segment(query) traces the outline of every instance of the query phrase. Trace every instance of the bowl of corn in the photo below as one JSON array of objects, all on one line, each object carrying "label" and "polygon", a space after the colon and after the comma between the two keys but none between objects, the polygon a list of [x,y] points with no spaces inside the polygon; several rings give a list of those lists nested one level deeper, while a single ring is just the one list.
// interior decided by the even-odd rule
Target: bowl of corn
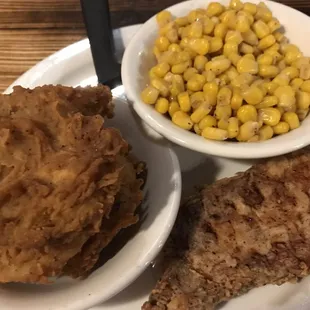
[{"label": "bowl of corn", "polygon": [[242,2],[238,0],[224,0],[215,2],[203,0],[193,0],[180,3],[160,12],[145,23],[131,41],[125,52],[122,64],[122,79],[128,98],[137,113],[148,125],[174,143],[202,153],[233,158],[258,158],[274,156],[290,152],[310,144],[310,119],[309,115],[310,97],[310,40],[310,17],[285,5],[268,1],[258,1]]}]

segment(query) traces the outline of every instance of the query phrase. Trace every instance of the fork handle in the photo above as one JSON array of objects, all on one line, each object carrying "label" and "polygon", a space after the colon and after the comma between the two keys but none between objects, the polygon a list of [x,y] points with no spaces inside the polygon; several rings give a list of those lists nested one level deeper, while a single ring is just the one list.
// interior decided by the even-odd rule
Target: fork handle
[{"label": "fork handle", "polygon": [[80,0],[87,33],[90,43],[91,50],[94,64],[99,83],[105,83],[110,80],[117,78],[120,74],[120,65],[117,63],[115,55],[115,49],[113,35],[111,25],[109,8],[109,4],[108,0]]}]

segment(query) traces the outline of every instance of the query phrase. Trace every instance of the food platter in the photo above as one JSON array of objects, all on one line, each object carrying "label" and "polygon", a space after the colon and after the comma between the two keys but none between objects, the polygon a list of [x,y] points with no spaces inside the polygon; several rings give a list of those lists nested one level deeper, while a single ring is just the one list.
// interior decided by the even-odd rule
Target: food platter
[{"label": "food platter", "polygon": [[[32,88],[36,86],[47,84],[61,84],[71,86],[79,86],[95,85],[97,81],[93,66],[88,40],[83,40],[60,51],[43,61],[19,78],[6,92],[11,92],[13,85],[19,85]],[[310,279],[308,277],[299,284],[286,284],[280,287],[274,286],[267,286],[253,291],[224,305],[220,310],[235,310],[239,309],[254,310],[304,310],[310,308]],[[231,176],[250,167],[254,161],[227,159],[202,155],[182,148],[178,146],[173,146],[181,163],[184,196],[190,195],[194,190],[195,186],[206,183],[211,183],[218,179]],[[135,310],[139,309],[148,296],[158,276],[156,266],[148,268],[140,278],[125,290],[108,301],[91,309],[93,310]],[[140,26],[138,25],[115,30],[117,56],[121,58],[125,47]],[[120,87],[114,90],[113,95],[121,99],[125,98],[124,89]],[[7,292],[7,288],[0,287],[0,309],[7,309],[1,296]],[[67,308],[57,306],[57,300],[49,305],[47,304],[45,309],[65,310]],[[15,293],[14,297],[19,299],[20,309],[31,309],[22,306],[23,302],[23,294],[18,297]]]}]

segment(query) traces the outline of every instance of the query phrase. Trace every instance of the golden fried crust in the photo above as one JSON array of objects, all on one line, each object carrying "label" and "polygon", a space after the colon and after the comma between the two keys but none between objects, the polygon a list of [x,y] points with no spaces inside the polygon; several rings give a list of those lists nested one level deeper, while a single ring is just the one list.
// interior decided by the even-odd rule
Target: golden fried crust
[{"label": "golden fried crust", "polygon": [[[78,256],[89,239],[99,234],[104,229],[103,224],[109,217],[121,189],[129,183],[125,181],[124,172],[127,166],[133,167],[128,158],[128,145],[117,130],[112,128],[104,128],[104,115],[112,116],[111,92],[104,86],[74,89],[60,86],[46,86],[32,90],[16,88],[12,95],[0,97],[0,246],[0,282],[48,282],[48,277],[62,275],[69,260]],[[128,213],[119,217],[115,224],[120,229],[135,222],[134,212],[141,200],[140,182],[133,173],[131,183],[140,183],[133,193],[137,198]],[[80,276],[93,267],[104,245],[100,245],[91,262],[87,262],[87,267],[75,272],[75,276]],[[107,232],[111,240],[115,234],[115,230]],[[83,265],[84,256],[80,256],[79,264]]]},{"label": "golden fried crust", "polygon": [[308,148],[289,155],[269,160],[231,178],[221,180],[210,186],[205,187],[182,207],[175,227],[165,250],[165,272],[153,291],[148,302],[141,308],[145,310],[172,310],[176,309],[211,310],[221,303],[249,291],[250,289],[268,284],[280,284],[297,281],[309,274],[310,260],[310,197],[309,189],[310,175],[310,149]]}]

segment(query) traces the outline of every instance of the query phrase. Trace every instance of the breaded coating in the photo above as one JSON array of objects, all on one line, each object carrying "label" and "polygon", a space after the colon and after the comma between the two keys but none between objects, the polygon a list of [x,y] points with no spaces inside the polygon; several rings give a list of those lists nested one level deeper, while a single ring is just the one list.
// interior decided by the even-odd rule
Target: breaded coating
[{"label": "breaded coating", "polygon": [[[129,146],[117,129],[104,127],[104,116],[113,117],[112,97],[109,89],[104,86],[84,88],[74,88],[59,86],[42,86],[32,90],[16,87],[11,95],[0,95],[0,277],[0,282],[33,282],[48,283],[48,277],[65,275],[84,276],[94,266],[102,249],[109,243],[119,230],[138,221],[135,211],[142,199],[141,182],[137,177],[133,162],[128,158]],[[82,253],[91,240],[102,233],[106,234],[106,242],[100,242],[92,253],[91,259]],[[132,189],[132,199],[127,208],[120,208],[117,204],[119,198],[127,187]],[[83,267],[72,272],[67,266],[68,262],[74,260]],[[130,179],[126,176],[129,169]],[[117,217],[112,215],[119,212]]]},{"label": "breaded coating", "polygon": [[309,189],[310,177],[310,147],[292,154],[268,160],[264,163],[255,165],[247,171],[230,178],[223,179],[210,186],[205,186],[181,208],[175,227],[165,249],[163,258],[164,270],[163,276],[152,292],[148,302],[143,305],[142,310],[212,310],[222,303],[247,292],[251,289],[269,284],[281,285],[286,282],[295,282],[310,274],[310,193]]}]

